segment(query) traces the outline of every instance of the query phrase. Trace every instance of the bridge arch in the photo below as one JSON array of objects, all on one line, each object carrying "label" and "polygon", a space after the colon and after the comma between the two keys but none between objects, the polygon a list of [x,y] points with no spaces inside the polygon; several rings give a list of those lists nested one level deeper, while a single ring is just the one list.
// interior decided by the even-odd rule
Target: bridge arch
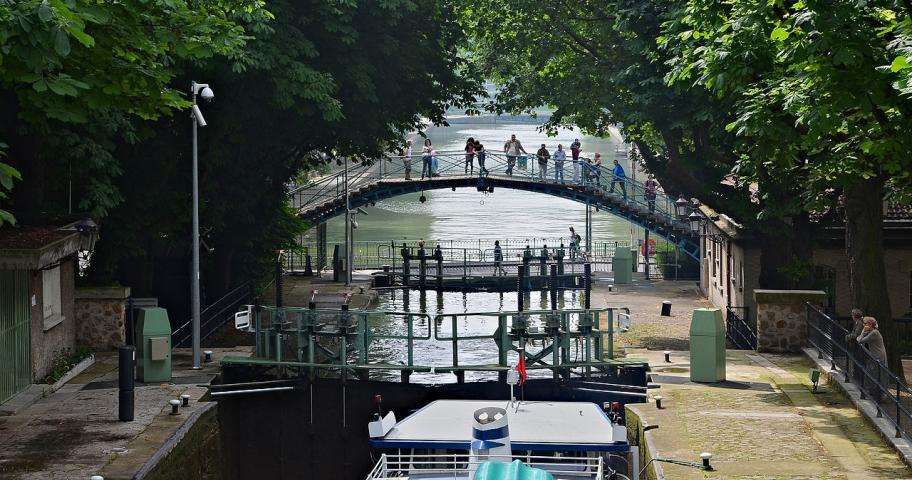
[{"label": "bridge arch", "polygon": [[292,201],[300,218],[314,226],[346,212],[346,182],[348,186],[347,198],[351,209],[362,207],[393,197],[433,190],[457,188],[497,189],[502,188],[545,194],[586,204],[626,220],[676,245],[681,252],[699,261],[699,240],[688,224],[676,217],[674,201],[660,193],[650,196],[643,184],[627,179],[619,181],[613,194],[608,187],[613,176],[606,168],[597,169],[587,163],[582,170],[588,169],[599,175],[591,181],[567,181],[561,182],[540,178],[532,172],[513,169],[513,175],[505,174],[507,159],[495,154],[488,166],[490,172],[484,176],[464,174],[462,163],[464,154],[454,154],[459,163],[448,161],[438,171],[436,176],[423,178],[416,176],[406,180],[401,168],[391,163],[403,157],[381,160],[372,165],[360,165],[358,170],[348,172],[345,179],[346,172],[336,173],[292,191]]}]

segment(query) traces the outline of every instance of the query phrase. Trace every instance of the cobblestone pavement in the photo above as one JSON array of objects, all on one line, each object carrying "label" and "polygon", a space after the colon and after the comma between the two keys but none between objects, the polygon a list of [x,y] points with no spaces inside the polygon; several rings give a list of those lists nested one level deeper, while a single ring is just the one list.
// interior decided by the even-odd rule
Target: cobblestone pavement
[{"label": "cobblestone pavement", "polygon": [[656,410],[654,402],[635,406],[647,423],[660,426],[653,433],[659,456],[699,462],[699,452],[712,452],[715,472],[706,472],[690,467],[662,463],[666,478],[685,479],[893,479],[912,478],[912,473],[866,422],[845,397],[824,387],[817,393],[812,393],[808,375],[812,363],[802,356],[773,355],[731,350],[727,352],[727,381],[715,384],[698,384],[689,381],[689,352],[673,352],[671,363],[665,363],[660,352],[637,349],[628,352],[633,356],[647,358],[653,368],[654,381],[662,386],[649,394],[662,396],[663,410]]},{"label": "cobblestone pavement", "polygon": [[[196,371],[189,369],[191,356],[185,349],[176,349],[173,356],[173,383],[137,384],[135,391],[135,420],[131,422],[118,422],[117,358],[114,352],[96,353],[96,363],[54,393],[12,416],[0,417],[0,478],[13,480],[86,479],[108,468],[121,474],[105,474],[106,479],[131,477],[162,442],[175,431],[190,412],[202,405],[197,402],[207,391],[197,384],[208,384],[217,372],[218,359],[227,354],[244,355],[250,352],[218,350],[214,352],[215,361]],[[186,393],[191,395],[191,407],[185,408],[179,417],[169,416],[168,401]],[[153,433],[161,442],[146,449],[137,448],[137,441]]]}]

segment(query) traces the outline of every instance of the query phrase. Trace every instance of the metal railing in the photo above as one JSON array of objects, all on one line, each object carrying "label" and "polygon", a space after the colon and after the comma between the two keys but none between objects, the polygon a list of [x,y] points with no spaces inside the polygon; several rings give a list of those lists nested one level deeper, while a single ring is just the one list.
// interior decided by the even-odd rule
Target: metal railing
[{"label": "metal railing", "polygon": [[[205,340],[226,323],[234,317],[234,313],[238,310],[239,306],[250,303],[253,296],[252,282],[248,281],[230,290],[219,299],[203,308],[200,313],[200,341]],[[172,331],[172,347],[190,347],[193,337],[192,318]]]},{"label": "metal railing", "polygon": [[808,343],[817,350],[819,359],[829,358],[833,372],[842,371],[846,383],[857,382],[862,399],[872,401],[878,418],[884,418],[894,426],[896,438],[912,439],[912,391],[903,379],[899,378],[881,361],[873,357],[867,349],[848,337],[850,331],[816,306],[806,303]]},{"label": "metal railing", "polygon": [[[570,159],[563,161],[561,169],[556,169],[553,159],[548,161],[548,167],[543,175],[534,154],[510,157],[500,152],[487,151],[483,169],[479,167],[477,157],[473,160],[474,170],[467,170],[465,152],[441,151],[432,156],[430,162],[433,170],[422,175],[422,166],[427,167],[428,162],[423,155],[400,156],[388,156],[369,163],[363,162],[350,164],[347,171],[337,171],[316,179],[307,184],[291,188],[290,194],[292,206],[300,211],[305,211],[327,201],[335,200],[344,195],[347,182],[349,194],[354,195],[358,189],[379,181],[409,181],[427,178],[476,176],[528,181],[549,184],[568,184],[597,189],[625,203],[661,217],[672,223],[680,222],[675,213],[675,201],[659,189],[647,189],[645,185],[628,177],[621,178],[615,177],[610,167],[595,165],[587,158],[581,158],[577,161]],[[558,171],[563,172],[563,180],[555,178]]]},{"label": "metal railing", "polygon": [[745,350],[756,350],[757,346],[757,339],[756,332],[749,320],[749,312],[748,307],[735,307],[727,306],[726,325],[726,335],[734,349]]},{"label": "metal railing", "polygon": [[[524,352],[528,371],[543,370],[567,377],[572,373],[583,376],[625,362],[613,359],[614,324],[616,313],[630,313],[626,306],[592,309],[536,310],[517,312],[487,312],[431,315],[426,313],[406,312],[259,307],[253,313],[256,361],[305,368],[311,373],[322,368],[359,373],[370,371],[398,371],[432,373],[454,373],[458,378],[466,372],[506,372],[509,368],[509,357]],[[435,351],[434,355],[420,359],[415,357],[418,350],[422,352]],[[440,353],[449,349],[448,361],[442,361]]]},{"label": "metal railing", "polygon": [[603,480],[605,468],[602,457],[535,456],[531,455],[508,456],[488,455],[483,459],[473,459],[469,454],[383,454],[375,466],[367,476],[366,480],[389,480],[407,478],[431,478],[440,479],[444,478],[465,479],[483,463],[490,460],[509,462],[520,460],[530,467],[545,470],[554,476],[555,480],[582,479]]}]

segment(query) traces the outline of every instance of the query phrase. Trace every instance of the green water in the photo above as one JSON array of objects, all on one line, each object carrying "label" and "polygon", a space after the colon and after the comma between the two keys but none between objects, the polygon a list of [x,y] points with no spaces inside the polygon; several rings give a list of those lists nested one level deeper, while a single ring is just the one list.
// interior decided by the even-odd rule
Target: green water
[{"label": "green water", "polygon": [[[467,240],[489,242],[505,238],[550,238],[567,237],[571,225],[584,235],[585,205],[573,201],[542,194],[497,188],[491,195],[467,188],[455,190],[438,190],[427,192],[427,203],[418,202],[419,193],[404,195],[383,201],[367,210],[369,214],[358,216],[359,226],[355,233],[356,241],[379,241],[427,239]],[[575,138],[580,138],[584,158],[600,151],[607,164],[613,160],[620,141],[617,137],[599,138],[584,136],[571,130],[562,130],[553,138],[539,132],[534,124],[461,124],[448,127],[431,128],[427,133],[437,150],[462,150],[468,137],[478,139],[490,150],[499,151],[511,134],[515,134],[528,152],[534,152],[544,142],[552,152],[560,142],[566,150]],[[627,222],[602,211],[593,215],[593,241],[630,241],[632,233],[638,237],[640,232]],[[329,222],[328,237],[331,242],[344,240],[344,217],[337,217]],[[621,161],[628,175],[633,172],[625,157]],[[417,146],[424,140],[416,136],[414,142]]]}]

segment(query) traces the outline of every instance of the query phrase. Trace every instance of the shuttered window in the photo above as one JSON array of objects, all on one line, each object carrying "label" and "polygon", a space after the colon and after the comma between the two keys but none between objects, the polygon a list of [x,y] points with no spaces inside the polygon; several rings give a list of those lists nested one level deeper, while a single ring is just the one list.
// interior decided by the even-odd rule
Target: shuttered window
[{"label": "shuttered window", "polygon": [[52,328],[63,321],[61,302],[60,266],[42,271],[42,301],[44,330],[48,330]]}]

